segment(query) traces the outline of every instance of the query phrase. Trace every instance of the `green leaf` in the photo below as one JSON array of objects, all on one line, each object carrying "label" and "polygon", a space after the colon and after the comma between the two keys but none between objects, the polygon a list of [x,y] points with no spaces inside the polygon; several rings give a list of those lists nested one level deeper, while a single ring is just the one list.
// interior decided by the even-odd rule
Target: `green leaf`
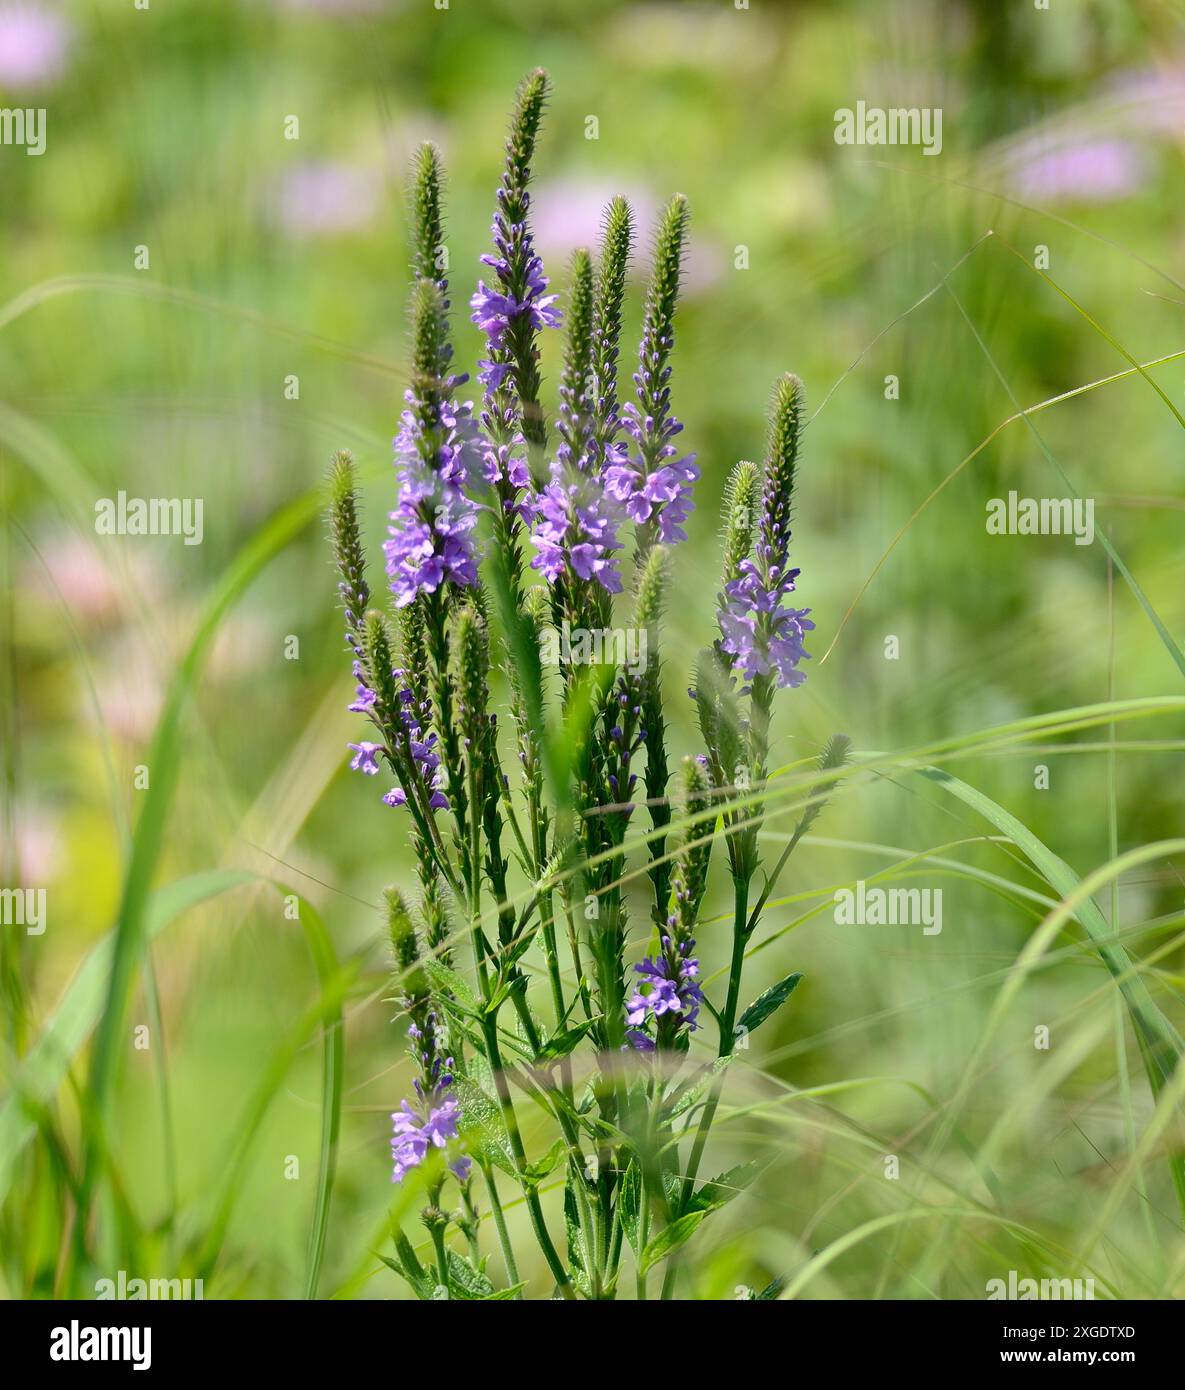
[{"label": "green leaf", "polygon": [[756,1301],[769,1301],[776,1300],[786,1285],[787,1280],[785,1276],[779,1276],[756,1295]]},{"label": "green leaf", "polygon": [[[151,886],[165,842],[167,823],[179,777],[185,740],[181,720],[223,618],[263,570],[319,513],[321,502],[319,489],[303,494],[277,513],[252,537],[230,565],[207,602],[187,650],[171,681],[146,762],[153,773],[136,826],[115,927],[105,1006],[98,1025],[88,1080],[89,1096],[100,1124],[105,1121],[117,1061],[121,1054],[124,1018],[147,933],[147,911],[152,892]],[[101,1141],[94,1127],[89,1127],[84,1143],[81,1223],[89,1218],[89,1201],[100,1160]]]},{"label": "green leaf", "polygon": [[[1116,980],[1138,1036],[1146,1051],[1154,1093],[1171,1077],[1185,1047],[1179,1034],[1151,997],[1131,956],[1115,939],[1108,922],[1092,899],[1078,905],[1074,915],[1090,936],[1102,960]],[[1071,896],[1081,883],[1074,871],[1017,819],[979,791],[938,768],[926,768],[920,774],[969,805],[1015,843],[1063,898]]]},{"label": "green leaf", "polygon": [[579,1175],[570,1173],[564,1189],[564,1214],[569,1256],[570,1274],[573,1283],[584,1296],[591,1296],[591,1284],[585,1271],[589,1266],[588,1252],[579,1219],[578,1205],[573,1186],[573,1181],[582,1181]]},{"label": "green leaf", "polygon": [[668,1120],[673,1120],[695,1106],[706,1093],[710,1085],[735,1059],[735,1053],[716,1059],[710,1068],[705,1069],[699,1079],[687,1085],[679,1095],[665,1110],[665,1115]]},{"label": "green leaf", "polygon": [[460,1011],[473,1017],[479,1017],[481,1008],[468,983],[463,976],[434,957],[428,956],[423,961],[424,969],[436,990],[443,996],[442,1002],[456,1005]]},{"label": "green leaf", "polygon": [[742,1014],[737,1025],[737,1031],[752,1032],[786,1002],[802,979],[802,972],[794,972],[761,994]]},{"label": "green leaf", "polygon": [[640,1238],[639,1220],[642,1198],[642,1183],[639,1165],[636,1161],[631,1161],[622,1180],[618,1198],[618,1211],[624,1234],[636,1256],[639,1252]]},{"label": "green leaf", "polygon": [[537,1065],[556,1060],[570,1054],[573,1050],[598,1020],[585,1020],[578,1025],[553,1036],[541,1048],[535,1060]]},{"label": "green leaf", "polygon": [[564,1159],[567,1153],[567,1145],[563,1139],[559,1139],[551,1147],[543,1157],[534,1163],[526,1165],[523,1170],[523,1177],[532,1183],[537,1184],[542,1181],[554,1171]]},{"label": "green leaf", "polygon": [[405,1235],[400,1231],[394,1237],[397,1258],[391,1259],[381,1254],[377,1256],[384,1264],[406,1280],[412,1288],[418,1298],[424,1301],[433,1301],[436,1287],[435,1279],[428,1274],[420,1263],[413,1248]]},{"label": "green leaf", "polygon": [[461,1105],[463,1121],[462,1128],[469,1133],[478,1146],[483,1157],[496,1165],[509,1175],[517,1179],[518,1173],[505,1124],[499,1106],[473,1079],[459,1075],[454,1078],[453,1088]]},{"label": "green leaf", "polygon": [[690,1238],[698,1228],[708,1213],[701,1210],[688,1212],[674,1221],[648,1243],[641,1257],[640,1264],[641,1271],[645,1273],[663,1260]]},{"label": "green leaf", "polygon": [[[1134,960],[1116,939],[1108,921],[1091,897],[1077,903],[1073,914],[1091,938],[1097,952],[1116,983],[1133,1025],[1153,1096],[1158,1097],[1175,1072],[1185,1051],[1185,1042],[1151,996]],[[1081,881],[1073,870],[1016,818],[978,790],[936,767],[921,769],[919,773],[981,814],[988,822],[1013,841],[1064,900],[1072,897],[1081,889]],[[1180,1209],[1185,1213],[1185,1157],[1170,1153],[1168,1161]]]},{"label": "green leaf", "polygon": [[449,1278],[449,1291],[459,1299],[467,1301],[484,1301],[494,1298],[497,1292],[489,1278],[466,1258],[450,1250],[447,1255],[447,1262]]},{"label": "green leaf", "polygon": [[702,1210],[707,1213],[725,1205],[755,1181],[771,1164],[773,1158],[764,1158],[736,1165],[705,1184],[691,1198],[689,1206],[690,1211]]}]

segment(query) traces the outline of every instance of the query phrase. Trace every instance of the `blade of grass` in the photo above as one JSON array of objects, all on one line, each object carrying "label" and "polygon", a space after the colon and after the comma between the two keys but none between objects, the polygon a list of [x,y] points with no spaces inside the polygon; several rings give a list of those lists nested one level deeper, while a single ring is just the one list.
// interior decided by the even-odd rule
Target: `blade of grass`
[{"label": "blade of grass", "polygon": [[[146,907],[163,842],[168,815],[179,776],[183,740],[181,724],[185,706],[222,619],[260,573],[319,513],[321,498],[317,490],[303,494],[279,512],[247,543],[217,586],[171,684],[147,760],[151,780],[135,830],[114,939],[107,999],[91,1059],[89,1087],[98,1122],[105,1124],[129,994],[143,947]],[[81,1190],[83,1200],[77,1227],[78,1239],[84,1242],[89,1203],[97,1176],[94,1136],[84,1135],[84,1157]]]},{"label": "blade of grass", "polygon": [[[109,976],[115,936],[112,932],[96,944],[78,969],[34,1045],[7,1078],[12,1089],[0,1108],[0,1198],[8,1193],[16,1161],[37,1130],[26,1111],[27,1104],[35,1109],[49,1103],[64,1081],[70,1064],[93,1030],[102,1010],[105,983]],[[219,870],[200,873],[162,887],[153,894],[146,913],[145,937],[149,942],[191,908],[256,879],[256,875],[240,871]]]},{"label": "blade of grass", "polygon": [[[335,1177],[342,1110],[344,1063],[344,1024],[340,999],[323,1020],[321,1133],[317,1187],[309,1244],[306,1299],[315,1299],[325,1246],[331,1197]],[[322,993],[328,996],[341,968],[330,937],[321,918],[305,900],[299,900],[299,912]]]}]

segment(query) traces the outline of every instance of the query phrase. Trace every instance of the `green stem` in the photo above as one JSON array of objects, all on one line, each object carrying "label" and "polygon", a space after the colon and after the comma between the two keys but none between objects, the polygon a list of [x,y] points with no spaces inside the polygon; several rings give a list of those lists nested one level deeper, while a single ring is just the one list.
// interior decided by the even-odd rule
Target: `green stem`
[{"label": "green stem", "polygon": [[431,1228],[431,1235],[436,1255],[438,1275],[441,1284],[447,1291],[449,1288],[449,1275],[443,1223],[438,1221],[434,1221]]},{"label": "green stem", "polygon": [[[734,1029],[744,957],[744,950],[748,939],[747,920],[747,907],[750,884],[749,879],[739,879],[734,882],[734,915],[733,940],[729,982],[725,1006],[720,1018],[720,1036],[718,1056],[723,1058],[731,1055],[735,1045]],[[720,1076],[715,1082],[701,1117],[689,1162],[680,1199],[680,1211],[685,1210],[690,1199],[709,1131],[717,1109],[724,1080]]]},{"label": "green stem", "polygon": [[[488,1163],[483,1163],[481,1167],[486,1184],[491,1206],[491,1210],[500,1245],[509,1286],[514,1286],[520,1282],[516,1259],[506,1224],[492,1168]],[[524,1296],[520,1288],[515,1295],[516,1300],[522,1301]]]},{"label": "green stem", "polygon": [[574,1298],[570,1282],[547,1229],[537,1191],[523,1176],[527,1165],[526,1156],[509,1087],[503,1070],[498,1041],[496,1020],[487,1014],[483,1017],[482,1028],[486,1044],[487,1054],[506,1124],[517,1176],[524,1192],[524,1198],[536,1237],[557,1285],[566,1299]]}]

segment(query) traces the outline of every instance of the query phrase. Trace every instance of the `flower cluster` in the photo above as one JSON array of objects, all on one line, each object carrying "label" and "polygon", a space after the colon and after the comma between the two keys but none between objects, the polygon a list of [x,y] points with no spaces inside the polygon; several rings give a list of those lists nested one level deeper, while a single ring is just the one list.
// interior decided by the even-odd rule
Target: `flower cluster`
[{"label": "flower cluster", "polygon": [[663,545],[686,539],[682,526],[692,511],[691,486],[699,475],[694,453],[681,456],[673,441],[683,428],[670,409],[670,359],[674,344],[673,320],[679,289],[688,216],[686,200],[679,194],[666,207],[658,228],[653,273],[647,300],[638,370],[633,377],[638,400],[622,406],[621,423],[633,446],[607,445],[603,473],[606,489],[635,523],[652,528]]},{"label": "flower cluster", "polygon": [[505,354],[507,333],[513,321],[520,318],[532,333],[546,327],[558,327],[561,321],[560,311],[554,307],[557,295],[547,293],[548,283],[540,257],[534,250],[525,214],[529,208],[529,194],[523,193],[521,201],[523,217],[517,222],[507,222],[505,211],[507,196],[504,190],[499,190],[499,209],[493,220],[492,234],[497,254],[482,254],[480,261],[494,270],[500,287],[495,290],[480,279],[470,302],[471,319],[486,337],[492,357],[480,363],[479,379],[491,393],[500,389],[512,364]]},{"label": "flower cluster", "polygon": [[642,1027],[649,1021],[661,1029],[664,1018],[677,1031],[683,1028],[690,1032],[696,1030],[699,1010],[703,995],[699,983],[699,960],[691,954],[695,946],[694,938],[677,936],[673,917],[661,939],[662,953],[654,958],[648,957],[634,967],[642,979],[627,1003],[628,1042],[637,1051],[654,1051],[656,1042]]},{"label": "flower cluster", "polygon": [[613,553],[618,545],[616,516],[598,481],[573,471],[572,481],[552,481],[533,500],[532,509],[535,526],[531,536],[538,552],[530,565],[553,583],[568,569],[583,581],[595,580],[610,593],[621,592],[622,583]]},{"label": "flower cluster", "polygon": [[[607,456],[613,460],[606,468],[604,476],[606,489],[610,496],[623,505],[628,517],[637,523],[655,522],[659,541],[668,544],[687,539],[682,527],[693,509],[691,486],[700,474],[693,455],[678,457],[678,449],[670,441],[683,427],[673,416],[657,423],[652,417],[641,418],[632,402],[623,407],[623,427],[640,447],[632,456],[616,445],[611,447]],[[652,469],[647,469],[642,447],[659,439],[657,458],[665,461]]]},{"label": "flower cluster", "polygon": [[[349,767],[368,776],[377,775],[380,769],[379,758],[384,755],[396,769],[401,765],[410,770],[412,778],[424,788],[429,810],[448,810],[450,804],[441,786],[442,772],[436,733],[427,728],[430,712],[428,703],[417,699],[406,672],[398,667],[390,670],[393,709],[387,713],[395,721],[392,736],[398,743],[398,751],[394,754],[382,743],[366,740],[347,744],[353,755]],[[365,676],[361,661],[355,661],[355,676],[359,680],[357,700],[349,707],[352,711],[374,713],[379,707],[379,695],[363,683]],[[381,798],[386,805],[396,807],[408,805],[408,793],[404,786],[396,784]]]},{"label": "flower cluster", "polygon": [[[453,1092],[455,1063],[444,1047],[444,1039],[431,1000],[427,981],[419,965],[419,943],[408,907],[397,890],[387,889],[385,899],[400,1000],[411,1019],[407,1031],[411,1053],[419,1072],[414,1081],[415,1100],[403,1099],[398,1110],[391,1115],[392,1127],[391,1151],[393,1162],[392,1182],[400,1182],[413,1169],[422,1164],[432,1148],[443,1150],[459,1138],[461,1107]],[[469,1178],[470,1160],[456,1149],[447,1166],[462,1184]]]},{"label": "flower cluster", "polygon": [[[804,648],[805,634],[816,626],[808,617],[810,610],[781,606],[794,587],[800,569],[788,567],[791,513],[801,426],[802,392],[800,379],[788,373],[776,385],[771,417],[770,438],[764,470],[761,519],[751,555],[726,557],[726,577],[718,619],[721,632],[720,648],[749,681],[772,676],[780,687],[798,687],[806,677],[797,667],[809,655]],[[747,531],[742,546],[747,547],[750,538]]]},{"label": "flower cluster", "polygon": [[775,675],[779,686],[792,689],[805,682],[806,674],[796,667],[809,656],[803,645],[806,633],[816,626],[808,617],[809,609],[782,608],[782,602],[786,595],[794,591],[799,569],[780,570],[770,563],[765,569],[750,559],[742,564],[742,576],[726,586],[727,604],[720,610],[721,646],[749,681],[759,676]]},{"label": "flower cluster", "polygon": [[396,510],[390,516],[389,538],[383,546],[390,586],[399,607],[412,603],[420,593],[431,593],[447,582],[470,588],[478,579],[471,534],[477,518],[476,508],[464,490],[469,481],[473,435],[469,404],[457,405],[450,400],[451,390],[466,379],[462,376],[444,377],[442,399],[434,400],[431,394],[409,390],[405,397],[408,403],[394,447],[399,470],[400,488]]},{"label": "flower cluster", "polygon": [[[417,703],[413,692],[405,683],[399,689],[399,717],[406,735],[407,752],[415,775],[429,792],[428,805],[431,810],[449,810],[449,801],[441,787],[441,761],[437,748],[437,734],[425,728],[428,712],[416,709]],[[393,807],[407,805],[407,791],[402,785],[395,785],[382,797],[383,803]],[[396,680],[401,680],[405,673],[396,668],[392,673]]]},{"label": "flower cluster", "polygon": [[[418,1078],[415,1082],[417,1102],[415,1106],[407,1099],[402,1100],[399,1111],[391,1113],[392,1129],[391,1150],[393,1162],[392,1182],[401,1182],[408,1172],[422,1163],[431,1148],[443,1149],[459,1137],[460,1103],[449,1091],[453,1082],[453,1059],[432,1056],[426,1065],[438,1078],[426,1087]],[[462,1153],[449,1160],[449,1170],[462,1182],[468,1178],[472,1161]],[[414,1043],[421,1043],[424,1037],[414,1021],[407,1030]]]},{"label": "flower cluster", "polygon": [[[394,612],[378,611],[366,584],[352,466],[344,452],[334,464],[331,527],[356,691],[349,709],[367,717],[369,735],[349,744],[350,767],[364,775],[394,774],[383,802],[405,808],[419,889],[414,914],[394,888],[385,894],[400,1014],[406,1020],[414,1078],[391,1115],[392,1180],[424,1192],[421,1220],[432,1236],[436,1284],[401,1231],[393,1263],[420,1296],[503,1297],[522,1291],[498,1188],[516,1182],[555,1289],[565,1297],[611,1298],[630,1236],[629,1172],[637,1165],[641,1192],[663,1190],[667,1200],[647,1215],[673,1223],[697,1210],[696,1174],[721,1093],[719,1077],[696,1107],[672,1106],[665,1088],[594,1085],[575,1111],[570,1075],[547,1087],[548,1069],[586,1041],[598,1058],[655,1052],[676,1076],[705,1009],[719,1025],[716,1058],[732,1053],[745,951],[777,875],[833,785],[842,750],[821,765],[827,777],[747,916],[737,913],[725,998],[706,1001],[695,943],[715,841],[725,844],[738,903],[746,903],[762,858],[760,804],[736,791],[766,784],[775,689],[800,684],[808,610],[789,607],[797,573],[788,562],[801,393],[795,377],[779,382],[765,468],[740,463],[728,485],[718,641],[701,655],[694,691],[705,753],[681,760],[682,790],[672,793],[664,683],[663,619],[671,587],[669,543],[682,540],[698,472],[671,407],[672,358],[688,210],[676,195],[659,218],[631,401],[619,400],[618,363],[633,216],[624,198],[610,203],[599,253],[574,254],[557,412],[550,424],[541,401],[539,335],[561,321],[529,227],[531,162],[549,85],[540,71],[519,84],[493,226],[493,246],[469,310],[484,336],[479,419],[456,396],[465,378],[451,371],[439,156],[430,145],[419,152],[413,180],[412,377],[397,439],[398,501],[384,549]],[[476,1133],[508,1286],[493,1291],[484,1256],[465,1136]],[[598,642],[595,657],[564,659],[553,683],[537,650],[551,630],[630,636],[623,648]],[[512,1083],[522,1081],[564,1134],[546,1158],[529,1157]],[[624,885],[647,881],[653,945],[640,963],[626,964],[636,894]],[[540,1179],[565,1164],[564,1257],[540,1200]],[[522,776],[506,776],[503,724],[494,708],[495,671],[505,673]],[[565,734],[561,757],[551,757],[552,699]],[[442,1198],[449,1183],[459,1188],[459,1208]],[[663,1180],[680,1159],[677,1190]],[[532,985],[539,966],[550,997]]]}]

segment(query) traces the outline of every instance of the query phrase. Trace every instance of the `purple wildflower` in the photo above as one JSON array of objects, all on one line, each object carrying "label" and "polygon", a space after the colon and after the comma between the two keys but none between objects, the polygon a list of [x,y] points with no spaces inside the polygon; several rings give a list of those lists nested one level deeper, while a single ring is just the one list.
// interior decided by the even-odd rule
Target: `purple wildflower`
[{"label": "purple wildflower", "polygon": [[327,162],[302,164],[285,175],[276,198],[275,218],[283,229],[299,238],[348,234],[366,226],[377,212],[380,181],[371,172],[339,163]]},{"label": "purple wildflower", "polygon": [[1138,192],[1148,180],[1150,169],[1145,152],[1133,141],[1121,139],[1092,139],[1081,135],[1061,144],[1050,138],[1036,138],[1025,143],[1015,152],[1013,183],[1020,197],[1048,203],[1068,201],[1098,204],[1122,200]]},{"label": "purple wildflower", "polygon": [[381,745],[367,741],[362,741],[358,743],[349,743],[348,747],[356,752],[350,763],[350,769],[362,772],[366,775],[376,775],[379,770],[377,759],[377,755],[382,749]]},{"label": "purple wildflower", "polygon": [[534,498],[533,509],[536,525],[531,537],[539,552],[530,565],[541,573],[553,584],[567,571],[585,581],[594,579],[609,593],[621,592],[622,584],[613,553],[617,546],[616,519],[598,480],[575,474],[570,482],[552,481]]},{"label": "purple wildflower", "polygon": [[507,208],[512,199],[505,188],[498,190],[498,206],[491,228],[496,253],[482,255],[479,260],[496,273],[497,289],[480,280],[470,301],[471,319],[486,336],[490,356],[480,362],[479,380],[486,386],[487,397],[502,389],[506,375],[514,369],[512,346],[507,340],[513,326],[531,336],[542,328],[559,326],[562,315],[554,306],[558,296],[547,293],[548,283],[540,257],[535,251],[526,217],[531,197],[523,190],[514,201],[520,212],[518,221],[508,220]]},{"label": "purple wildflower", "polygon": [[[638,524],[655,521],[659,540],[667,545],[687,538],[682,526],[693,509],[691,488],[699,473],[694,454],[678,457],[678,449],[668,441],[683,428],[673,416],[656,425],[652,416],[642,420],[632,402],[623,407],[623,426],[640,447],[632,456],[616,445],[607,452],[609,462],[604,474],[606,489],[611,497],[623,504],[626,514]],[[648,469],[645,457],[647,450],[655,448],[655,440],[661,440],[654,456],[662,461],[657,468]]]},{"label": "purple wildflower", "polygon": [[718,617],[721,634],[720,647],[749,680],[774,676],[779,686],[793,688],[805,681],[805,673],[796,668],[808,655],[803,646],[805,634],[815,628],[807,609],[783,608],[783,600],[794,591],[799,569],[788,567],[790,521],[801,423],[802,387],[798,378],[789,373],[779,380],[775,389],[769,444],[764,472],[761,522],[751,556],[742,559],[734,572],[736,577],[726,582]]},{"label": "purple wildflower", "polygon": [[[496,443],[483,437],[477,472],[484,482],[492,486],[505,482],[512,490],[517,491],[529,488],[532,482],[528,465],[521,452],[524,441],[522,434],[511,421],[506,442]],[[491,412],[494,407],[488,407],[483,413],[483,425],[493,418]],[[524,513],[530,510],[527,503],[514,504],[513,509]]]},{"label": "purple wildflower", "polygon": [[[458,1136],[459,1102],[453,1097],[449,1097],[436,1106],[422,1106],[424,1114],[414,1110],[406,1099],[402,1101],[400,1110],[392,1114],[393,1136],[391,1142],[393,1163],[392,1182],[400,1182],[407,1173],[421,1164],[432,1147],[443,1149]],[[466,1181],[472,1161],[462,1154],[450,1161],[449,1168],[460,1181]]]},{"label": "purple wildflower", "polygon": [[674,1036],[685,1027],[689,1032],[696,1030],[699,1010],[703,995],[699,983],[699,960],[691,954],[696,942],[689,936],[680,936],[676,920],[672,917],[661,940],[662,952],[655,958],[646,958],[634,968],[643,979],[627,1002],[627,1022],[632,1026],[626,1036],[636,1051],[654,1050],[654,1043],[639,1027],[651,1019],[665,1042],[673,1041]]},{"label": "purple wildflower", "polygon": [[513,259],[521,260],[524,267],[519,295],[492,289],[481,279],[469,304],[473,310],[471,318],[486,336],[490,348],[495,351],[501,349],[512,319],[522,317],[532,331],[559,326],[562,313],[553,307],[558,295],[547,295],[548,282],[539,256],[532,250],[529,230],[525,222],[507,225],[499,212],[494,219],[492,232],[499,255],[482,254],[480,261],[494,269],[502,286],[511,282]]},{"label": "purple wildflower", "polygon": [[466,378],[449,375],[427,389],[409,390],[395,449],[400,472],[400,489],[397,510],[390,515],[389,539],[383,545],[391,589],[400,608],[409,604],[421,593],[431,593],[447,582],[469,588],[477,582],[477,567],[470,533],[476,523],[476,509],[463,490],[475,461],[475,444],[469,404],[459,405],[451,401],[451,391]]},{"label": "purple wildflower", "polygon": [[[413,1168],[421,1165],[431,1148],[445,1149],[458,1138],[461,1105],[452,1092],[455,1067],[452,1057],[442,1055],[435,1014],[429,1010],[422,1014],[421,1025],[413,1019],[408,1028],[412,1054],[419,1064],[421,1074],[414,1082],[416,1094],[415,1103],[404,1098],[398,1111],[392,1114],[393,1133],[391,1149],[394,1162],[392,1181],[399,1182]],[[470,1160],[462,1154],[457,1154],[449,1160],[449,1168],[461,1182],[469,1176]]]},{"label": "purple wildflower", "polygon": [[[401,744],[410,763],[415,777],[429,791],[428,804],[432,810],[448,810],[450,804],[441,786],[442,777],[441,760],[437,747],[438,742],[436,732],[426,732],[431,710],[429,702],[417,702],[415,695],[407,682],[407,672],[397,668],[391,672],[398,684],[398,718],[402,735]],[[384,804],[393,807],[405,806],[408,800],[407,789],[397,784],[382,797]]]},{"label": "purple wildflower", "polygon": [[[373,709],[377,699],[376,693],[365,684],[365,678],[361,660],[356,658],[353,663],[353,674],[357,683],[355,701],[347,707],[349,712],[368,713]],[[348,638],[353,638],[353,631],[347,634]],[[352,620],[352,615],[348,614],[348,617]]]},{"label": "purple wildflower", "polygon": [[432,594],[448,583],[468,588],[477,583],[477,567],[470,533],[476,523],[476,507],[463,491],[476,465],[475,430],[469,405],[454,402],[454,390],[468,379],[448,371],[451,359],[446,298],[441,282],[421,277],[415,283],[413,298],[413,385],[405,394],[406,405],[394,446],[400,486],[397,508],[390,516],[389,539],[383,543],[387,569],[397,606],[406,607],[421,594]]},{"label": "purple wildflower", "polygon": [[654,268],[647,303],[638,368],[633,378],[638,402],[623,405],[620,423],[633,442],[632,447],[611,445],[606,449],[603,474],[608,494],[623,505],[628,516],[638,525],[652,528],[662,543],[669,544],[687,538],[682,527],[692,510],[691,487],[699,475],[694,454],[682,455],[673,441],[683,428],[670,409],[670,358],[674,343],[673,320],[678,294],[688,214],[686,200],[677,195],[664,211],[657,234]]},{"label": "purple wildflower", "polygon": [[777,684],[784,688],[795,688],[806,680],[805,672],[797,669],[799,662],[810,657],[803,645],[806,633],[816,626],[808,617],[809,609],[781,608],[782,598],[794,591],[799,569],[781,570],[771,563],[764,572],[759,563],[747,558],[741,565],[742,576],[726,586],[726,604],[718,615],[722,635],[721,646],[750,681],[759,676],[776,675]]}]

